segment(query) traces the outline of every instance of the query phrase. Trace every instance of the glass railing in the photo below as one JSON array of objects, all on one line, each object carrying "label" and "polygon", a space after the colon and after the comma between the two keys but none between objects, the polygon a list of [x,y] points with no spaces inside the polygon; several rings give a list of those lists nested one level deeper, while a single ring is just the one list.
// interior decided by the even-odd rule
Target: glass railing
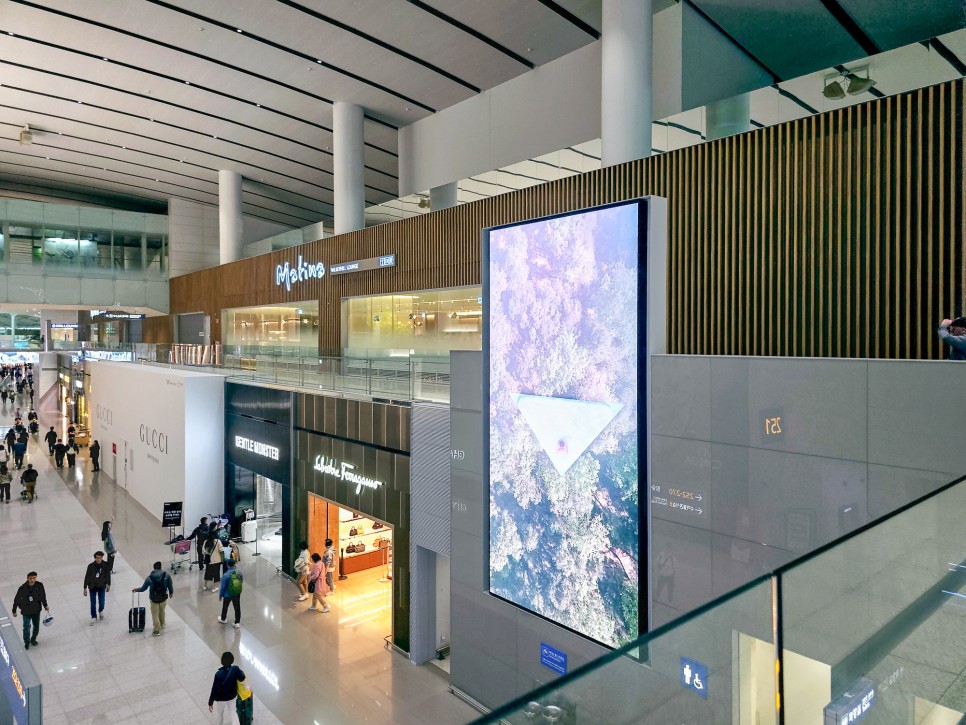
[{"label": "glass railing", "polygon": [[742,725],[873,724],[960,723],[966,711],[966,650],[963,633],[966,616],[966,476],[803,557],[749,583],[636,640],[477,719],[473,725],[488,723],[624,724],[737,723]]},{"label": "glass railing", "polygon": [[173,354],[177,345],[138,345],[138,362],[176,367],[202,367],[234,378],[294,387],[379,398],[419,401],[448,402],[450,370],[449,358],[427,358],[411,357],[395,359],[334,356],[299,356],[286,352],[276,355],[257,353],[245,355],[223,352],[219,346],[180,346],[197,350],[180,350],[178,355]]}]

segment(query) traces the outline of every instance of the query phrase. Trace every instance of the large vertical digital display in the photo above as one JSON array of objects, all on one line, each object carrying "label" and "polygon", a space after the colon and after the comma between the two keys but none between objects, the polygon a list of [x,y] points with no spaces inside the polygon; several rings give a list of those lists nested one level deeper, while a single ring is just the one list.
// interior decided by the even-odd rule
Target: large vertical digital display
[{"label": "large vertical digital display", "polygon": [[640,560],[639,470],[646,470],[639,437],[644,346],[642,276],[639,252],[646,211],[645,202],[632,202],[487,230],[484,236],[485,338],[487,390],[489,511],[489,592],[608,646],[617,647],[636,638],[639,630]]}]

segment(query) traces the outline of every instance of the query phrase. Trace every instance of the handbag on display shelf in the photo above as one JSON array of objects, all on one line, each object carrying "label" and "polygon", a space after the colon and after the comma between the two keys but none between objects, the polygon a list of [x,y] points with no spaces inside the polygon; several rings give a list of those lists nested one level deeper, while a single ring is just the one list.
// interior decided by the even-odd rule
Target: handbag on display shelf
[{"label": "handbag on display shelf", "polygon": [[388,548],[389,544],[389,539],[387,538],[381,537],[376,540],[375,544],[377,545],[379,549],[384,549]]},{"label": "handbag on display shelf", "polygon": [[381,522],[375,521],[372,526],[372,529],[375,530],[383,528],[383,524]]},{"label": "handbag on display shelf", "polygon": [[350,529],[349,533],[349,536],[357,536],[359,532],[356,526],[354,526]]},{"label": "handbag on display shelf", "polygon": [[351,544],[347,546],[346,545],[345,552],[347,554],[354,553],[356,552],[356,548],[355,544]]},{"label": "handbag on display shelf", "polygon": [[355,553],[360,553],[364,552],[366,548],[366,544],[362,542],[358,542],[355,548]]}]

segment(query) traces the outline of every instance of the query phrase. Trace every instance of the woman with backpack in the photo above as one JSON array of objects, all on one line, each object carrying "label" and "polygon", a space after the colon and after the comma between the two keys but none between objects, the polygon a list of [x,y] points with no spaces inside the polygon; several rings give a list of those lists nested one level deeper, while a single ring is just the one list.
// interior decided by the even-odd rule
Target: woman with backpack
[{"label": "woman with backpack", "polygon": [[209,591],[209,581],[211,591],[217,591],[219,586],[215,583],[220,581],[222,574],[222,567],[224,559],[223,550],[221,543],[213,531],[209,534],[202,547],[205,565],[203,591]]}]

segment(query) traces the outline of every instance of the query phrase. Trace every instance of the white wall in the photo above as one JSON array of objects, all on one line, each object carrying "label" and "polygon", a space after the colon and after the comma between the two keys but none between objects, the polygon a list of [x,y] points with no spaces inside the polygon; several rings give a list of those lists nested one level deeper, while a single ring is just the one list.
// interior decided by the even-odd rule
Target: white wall
[{"label": "white wall", "polygon": [[[399,188],[401,197],[442,185],[601,137],[600,111],[601,53],[598,41],[399,130]],[[772,79],[730,41],[692,9],[676,4],[654,14],[653,116],[657,120],[769,84]]]},{"label": "white wall", "polygon": [[[125,363],[96,361],[90,363],[92,437],[100,442],[102,453],[102,469],[109,475],[116,475],[117,483],[160,521],[164,501],[184,501],[184,522],[189,523],[211,513],[220,513],[224,506],[224,379],[220,376]],[[141,434],[152,430],[166,436],[162,444],[152,445],[152,436]]]}]

